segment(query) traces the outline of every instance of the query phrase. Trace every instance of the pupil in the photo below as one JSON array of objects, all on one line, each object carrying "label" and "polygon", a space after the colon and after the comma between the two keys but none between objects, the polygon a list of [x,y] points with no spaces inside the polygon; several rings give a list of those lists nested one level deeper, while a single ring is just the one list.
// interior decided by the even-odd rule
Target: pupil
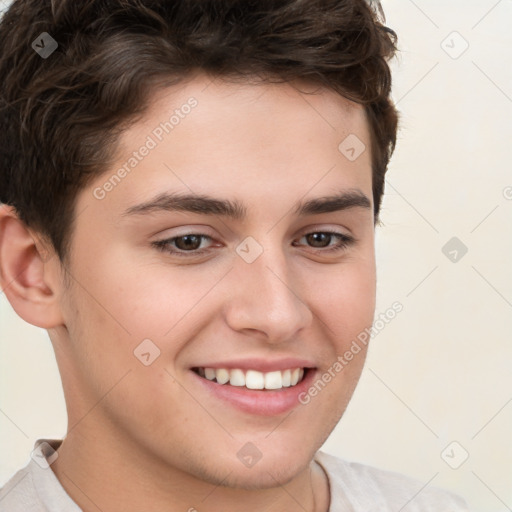
[{"label": "pupil", "polygon": [[330,238],[330,234],[326,233],[314,233],[307,236],[311,239],[307,241],[311,243],[312,240],[314,246],[317,246],[315,245],[319,240],[320,237],[325,238],[323,237]]},{"label": "pupil", "polygon": [[[184,235],[186,236],[179,237],[176,241],[176,245],[181,249],[196,249],[198,248],[200,244],[200,240],[198,236],[194,235]],[[185,243],[180,243],[180,241],[185,241]],[[181,245],[184,247],[179,247]]]}]

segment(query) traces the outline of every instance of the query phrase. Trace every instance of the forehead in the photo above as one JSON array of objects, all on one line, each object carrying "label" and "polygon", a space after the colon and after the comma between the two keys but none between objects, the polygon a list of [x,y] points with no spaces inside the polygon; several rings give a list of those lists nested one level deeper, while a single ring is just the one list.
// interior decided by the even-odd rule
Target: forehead
[{"label": "forehead", "polygon": [[[103,187],[109,190],[104,199],[96,202],[96,208],[114,208],[120,215],[128,208],[158,193],[169,192],[212,194],[218,197],[246,198],[256,206],[257,199],[288,202],[288,195],[296,203],[297,196],[331,193],[337,193],[342,189],[363,190],[370,196],[371,179],[370,137],[364,109],[333,91],[304,83],[235,83],[201,74],[182,83],[154,91],[144,116],[122,134],[116,162],[109,171],[97,179],[91,188]],[[360,153],[355,159],[346,154],[346,140]],[[93,203],[90,189],[87,200]]]},{"label": "forehead", "polygon": [[[198,74],[175,86],[154,90],[144,117],[139,123],[123,134],[122,141],[127,144],[148,132],[156,120],[168,121],[174,110],[178,114],[180,129],[175,132],[184,131],[182,120],[186,117],[190,128],[200,128],[202,133],[209,133],[215,138],[216,134],[224,135],[231,132],[239,137],[244,135],[257,136],[259,141],[265,141],[264,136],[268,136],[266,140],[269,144],[274,141],[275,132],[282,128],[287,128],[281,132],[282,140],[287,136],[295,133],[297,138],[306,134],[311,135],[313,129],[319,134],[328,132],[343,134],[350,130],[359,132],[363,136],[367,135],[367,121],[364,108],[330,89],[302,81],[295,81],[288,83],[230,81],[226,78]],[[190,115],[186,104],[193,99],[197,103]],[[239,133],[240,124],[247,126],[247,132]],[[184,117],[181,110],[186,110]]]}]

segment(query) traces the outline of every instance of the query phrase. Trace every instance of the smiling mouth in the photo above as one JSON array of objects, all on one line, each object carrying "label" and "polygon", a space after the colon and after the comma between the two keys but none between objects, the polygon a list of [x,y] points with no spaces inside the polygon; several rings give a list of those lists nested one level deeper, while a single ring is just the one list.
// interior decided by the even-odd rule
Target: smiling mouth
[{"label": "smiling mouth", "polygon": [[200,367],[195,367],[191,370],[201,377],[221,385],[226,385],[240,387],[253,390],[277,390],[294,387],[304,379],[311,368],[292,368],[268,372],[263,372],[252,370],[216,368]]}]

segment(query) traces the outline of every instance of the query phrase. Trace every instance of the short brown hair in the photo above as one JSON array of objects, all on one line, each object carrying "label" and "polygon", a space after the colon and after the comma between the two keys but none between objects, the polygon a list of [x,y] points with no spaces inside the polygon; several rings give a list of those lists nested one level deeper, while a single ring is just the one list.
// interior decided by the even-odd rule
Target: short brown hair
[{"label": "short brown hair", "polygon": [[[398,114],[390,98],[391,76],[388,61],[396,53],[396,35],[364,0],[15,0],[4,15],[0,25],[0,129],[4,139],[0,147],[0,202],[13,206],[21,220],[51,242],[61,261],[66,261],[75,214],[76,196],[90,181],[105,172],[112,163],[121,132],[145,113],[153,88],[175,84],[199,70],[216,76],[289,82],[297,79],[324,86],[365,107],[371,134],[372,178],[375,218],[377,222],[384,186],[384,176],[396,142]],[[46,59],[31,48],[31,43],[45,31],[58,42],[58,48]]]}]

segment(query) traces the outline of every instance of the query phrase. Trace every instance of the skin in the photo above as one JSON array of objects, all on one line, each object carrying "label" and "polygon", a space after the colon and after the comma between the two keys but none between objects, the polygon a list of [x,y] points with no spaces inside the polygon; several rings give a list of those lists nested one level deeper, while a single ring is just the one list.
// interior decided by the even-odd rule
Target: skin
[{"label": "skin", "polygon": [[[365,347],[308,405],[298,405],[291,414],[264,417],[248,414],[204,394],[189,369],[195,363],[247,357],[277,358],[291,356],[313,360],[320,375],[333,365],[362,330],[371,326],[375,308],[374,224],[368,126],[363,108],[333,92],[315,87],[315,95],[300,93],[296,84],[235,84],[198,74],[183,84],[154,92],[147,114],[124,133],[116,164],[78,194],[69,265],[64,266],[36,234],[19,221],[10,206],[0,208],[0,267],[2,287],[14,309],[25,320],[49,331],[61,374],[68,413],[68,433],[51,467],[68,493],[84,511],[133,512],[150,508],[154,512],[196,510],[213,512],[248,511],[327,511],[330,502],[326,475],[312,459],[340,419],[352,395],[364,365]],[[162,211],[144,216],[121,216],[123,211],[162,192],[199,193],[243,202],[249,214],[243,221],[195,213]],[[199,104],[101,201],[92,194],[139,148],[155,128],[193,95]],[[368,197],[372,208],[355,207],[342,211],[297,217],[291,209],[296,202],[356,189]],[[210,235],[213,240],[202,239],[201,248],[209,248],[207,255],[180,257],[157,250],[151,242],[190,233]],[[303,235],[328,229],[353,236],[357,241],[336,252],[324,252],[339,243],[335,237],[316,244]],[[162,352],[150,366],[144,366],[132,353],[143,339],[150,338]],[[348,134],[355,134],[369,148],[351,162],[337,148]],[[249,235],[263,247],[263,253],[249,265],[234,250]],[[262,453],[261,461],[247,469],[235,455],[246,442],[254,443]]]}]

